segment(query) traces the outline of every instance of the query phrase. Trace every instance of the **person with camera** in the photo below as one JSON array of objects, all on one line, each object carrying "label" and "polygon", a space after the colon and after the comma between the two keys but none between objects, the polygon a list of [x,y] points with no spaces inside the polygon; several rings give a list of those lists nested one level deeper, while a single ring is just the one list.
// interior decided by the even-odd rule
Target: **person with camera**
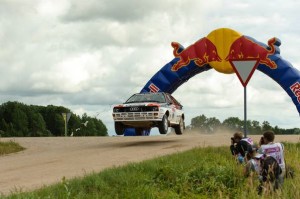
[{"label": "person with camera", "polygon": [[251,138],[247,137],[243,137],[243,133],[241,132],[237,132],[235,133],[234,133],[232,138],[231,139],[231,143],[230,148],[232,155],[233,155],[237,158],[238,162],[242,163],[244,162],[244,158],[247,152],[252,149],[253,141]]},{"label": "person with camera", "polygon": [[274,142],[275,136],[274,132],[269,130],[264,132],[262,137],[261,138],[259,143],[260,147],[258,150],[258,153],[261,154],[267,155],[272,157],[276,160],[279,165],[281,169],[281,173],[279,177],[279,183],[282,184],[283,182],[284,177],[285,173],[285,167],[284,150],[284,146],[283,144],[278,142]]}]

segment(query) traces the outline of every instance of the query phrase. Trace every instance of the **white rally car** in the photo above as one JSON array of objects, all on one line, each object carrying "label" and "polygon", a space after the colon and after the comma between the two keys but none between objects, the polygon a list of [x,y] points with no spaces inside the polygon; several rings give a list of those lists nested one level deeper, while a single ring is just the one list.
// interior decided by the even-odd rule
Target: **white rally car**
[{"label": "white rally car", "polygon": [[131,96],[125,103],[114,106],[112,115],[115,123],[115,131],[117,135],[123,135],[126,128],[135,128],[136,135],[142,135],[143,130],[149,130],[153,127],[158,127],[160,134],[166,134],[169,127],[173,127],[176,134],[182,134],[185,127],[184,120],[184,114],[182,106],[174,97],[167,93],[160,92],[154,93],[148,92],[150,93],[138,93]]}]

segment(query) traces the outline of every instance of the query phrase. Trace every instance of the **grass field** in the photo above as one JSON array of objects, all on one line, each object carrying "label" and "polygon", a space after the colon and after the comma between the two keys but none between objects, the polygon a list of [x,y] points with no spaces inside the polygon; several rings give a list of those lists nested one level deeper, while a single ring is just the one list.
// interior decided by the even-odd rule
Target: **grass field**
[{"label": "grass field", "polygon": [[230,153],[228,147],[218,147],[196,148],[192,150],[138,163],[134,163],[121,167],[117,167],[105,170],[99,173],[88,175],[83,178],[78,178],[71,180],[62,179],[60,183],[31,192],[27,193],[19,193],[18,190],[10,196],[4,198],[65,198],[126,198],[130,199],[141,198],[168,198],[172,199],[177,198],[238,198],[245,198],[249,199],[254,198],[300,198],[300,178],[298,175],[300,168],[299,162],[300,158],[299,151],[300,143],[294,144],[285,143],[285,151],[286,161],[295,171],[295,177],[285,179],[283,188],[275,193],[258,196],[256,190],[258,183],[257,177],[249,178],[243,177],[243,166],[235,162]]},{"label": "grass field", "polygon": [[6,142],[4,142],[0,141],[0,156],[3,155],[4,155],[17,152],[23,150],[25,149],[17,143],[12,141]]}]

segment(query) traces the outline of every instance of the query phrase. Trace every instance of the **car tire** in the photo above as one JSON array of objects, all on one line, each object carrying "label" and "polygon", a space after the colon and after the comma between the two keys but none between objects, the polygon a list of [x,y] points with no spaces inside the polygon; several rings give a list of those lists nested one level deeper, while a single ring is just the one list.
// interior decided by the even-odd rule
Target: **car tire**
[{"label": "car tire", "polygon": [[135,128],[135,135],[138,136],[142,136],[143,134],[143,129],[141,128]]},{"label": "car tire", "polygon": [[123,123],[119,122],[115,122],[115,131],[117,135],[123,135],[124,133],[125,127]]},{"label": "car tire", "polygon": [[178,135],[182,135],[185,128],[184,122],[182,117],[181,116],[179,123],[179,124],[174,127],[176,135],[177,134]]},{"label": "car tire", "polygon": [[168,122],[167,115],[164,115],[161,122],[159,124],[159,128],[158,126],[160,134],[167,134],[169,125],[168,126]]}]

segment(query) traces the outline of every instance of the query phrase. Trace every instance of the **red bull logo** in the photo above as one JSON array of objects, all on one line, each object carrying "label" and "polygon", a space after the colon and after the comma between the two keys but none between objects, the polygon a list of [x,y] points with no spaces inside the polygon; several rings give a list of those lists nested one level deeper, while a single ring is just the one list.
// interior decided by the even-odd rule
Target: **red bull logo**
[{"label": "red bull logo", "polygon": [[187,66],[193,60],[195,64],[200,67],[212,61],[221,61],[221,58],[218,56],[217,49],[213,43],[208,39],[205,37],[196,42],[192,45],[185,49],[181,52],[180,53],[178,52],[181,45],[180,44],[176,42],[172,42],[172,47],[174,48],[173,53],[175,57],[179,58],[179,61],[175,63],[171,69],[172,71],[176,71],[183,67]]},{"label": "red bull logo", "polygon": [[295,82],[291,87],[290,85],[290,88],[293,93],[297,99],[298,103],[300,103],[300,83],[299,82]]},{"label": "red bull logo", "polygon": [[176,42],[172,42],[173,52],[174,56],[179,59],[171,68],[172,71],[176,71],[184,67],[189,65],[192,60],[197,66],[201,67],[208,64],[216,70],[220,72],[229,74],[235,72],[229,62],[229,60],[246,59],[259,59],[259,63],[263,64],[271,69],[277,69],[277,64],[269,57],[276,52],[276,45],[279,46],[280,44],[280,40],[276,38],[271,38],[268,42],[268,48],[265,47],[255,42],[249,38],[233,30],[226,28],[222,28],[216,30],[212,32],[206,37],[202,38],[190,46],[180,52],[181,45]]},{"label": "red bull logo", "polygon": [[237,59],[254,58],[258,58],[260,63],[264,64],[270,68],[272,69],[276,69],[277,67],[276,63],[269,58],[267,57],[270,55],[274,54],[276,49],[275,48],[275,42],[279,40],[275,37],[269,40],[268,41],[268,45],[270,49],[267,49],[263,47],[244,36],[240,37],[240,38],[233,42],[230,48],[229,53],[225,60],[228,61],[231,59]]}]

